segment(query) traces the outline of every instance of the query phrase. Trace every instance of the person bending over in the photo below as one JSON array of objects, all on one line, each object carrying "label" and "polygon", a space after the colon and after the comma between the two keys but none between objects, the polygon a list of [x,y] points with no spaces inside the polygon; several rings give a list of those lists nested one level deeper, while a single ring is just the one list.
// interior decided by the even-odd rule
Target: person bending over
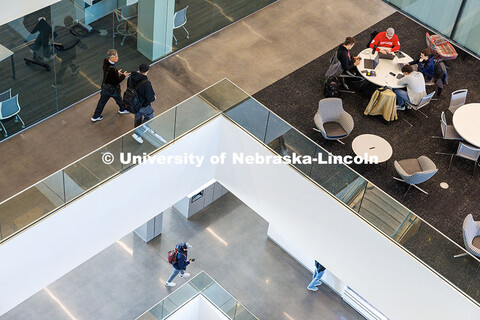
[{"label": "person bending over", "polygon": [[[356,56],[352,57],[350,50],[352,49],[356,42],[355,38],[351,37],[347,37],[344,42],[338,47],[337,54],[337,59],[340,61],[342,69],[342,73],[345,74],[348,72],[357,75],[359,74],[355,71],[355,67],[360,63],[360,57]],[[349,85],[345,82],[345,78],[342,78],[342,83],[345,88],[349,91]]]},{"label": "person bending over", "polygon": [[425,81],[423,75],[417,71],[413,71],[412,65],[404,65],[401,70],[404,75],[404,77],[398,80],[398,85],[406,85],[406,90],[400,88],[398,89],[393,89],[396,95],[397,103],[397,110],[405,110],[405,102],[407,102],[416,105],[420,102],[423,97],[427,95],[425,87]]},{"label": "person bending over", "polygon": [[385,31],[378,33],[371,42],[369,47],[373,49],[376,45],[376,51],[380,51],[382,53],[386,53],[398,51],[400,50],[400,43],[398,37],[395,33],[394,29],[390,27]]},{"label": "person bending over", "polygon": [[433,78],[434,74],[434,63],[433,54],[432,54],[430,49],[425,49],[420,53],[420,58],[409,63],[411,65],[417,65],[417,71],[422,73],[426,81],[429,81]]},{"label": "person bending over", "polygon": [[344,42],[344,43],[339,46],[337,52],[337,57],[338,59],[341,63],[342,69],[344,73],[348,71],[353,71],[354,67],[355,67],[360,63],[360,59],[358,56],[354,57],[350,54],[350,50],[352,49],[356,42],[355,38],[351,37],[347,37]]}]

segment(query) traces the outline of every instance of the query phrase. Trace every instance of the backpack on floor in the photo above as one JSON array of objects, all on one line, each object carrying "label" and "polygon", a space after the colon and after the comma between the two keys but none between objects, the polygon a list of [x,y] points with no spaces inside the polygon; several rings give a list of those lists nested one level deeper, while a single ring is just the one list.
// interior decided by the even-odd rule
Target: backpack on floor
[{"label": "backpack on floor", "polygon": [[142,104],[139,99],[137,91],[144,83],[148,82],[147,78],[141,81],[134,87],[131,86],[131,78],[130,78],[127,83],[127,88],[123,96],[123,101],[125,105],[125,109],[129,111],[131,113],[136,113],[142,108]]},{"label": "backpack on floor", "polygon": [[340,84],[338,78],[336,77],[331,77],[327,79],[327,80],[324,87],[324,94],[325,98],[338,97],[340,96],[339,92],[340,88]]}]

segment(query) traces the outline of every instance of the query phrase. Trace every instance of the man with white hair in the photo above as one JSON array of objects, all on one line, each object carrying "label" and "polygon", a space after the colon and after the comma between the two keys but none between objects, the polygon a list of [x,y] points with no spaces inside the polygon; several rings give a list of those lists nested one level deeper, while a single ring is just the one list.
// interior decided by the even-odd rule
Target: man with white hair
[{"label": "man with white hair", "polygon": [[380,51],[381,53],[385,53],[394,52],[400,50],[400,45],[399,40],[393,28],[390,27],[385,31],[378,33],[371,42],[369,47],[373,49],[376,45],[376,51]]}]

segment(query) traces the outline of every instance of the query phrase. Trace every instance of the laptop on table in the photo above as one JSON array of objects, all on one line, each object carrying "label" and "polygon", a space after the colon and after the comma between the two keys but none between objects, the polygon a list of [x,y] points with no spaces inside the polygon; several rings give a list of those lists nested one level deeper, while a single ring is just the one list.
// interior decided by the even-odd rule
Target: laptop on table
[{"label": "laptop on table", "polygon": [[383,53],[379,52],[379,56],[381,59],[385,59],[392,60],[395,58],[395,55],[390,53]]},{"label": "laptop on table", "polygon": [[373,59],[364,59],[364,67],[367,69],[375,69],[379,62],[379,55],[375,55],[377,56]]}]

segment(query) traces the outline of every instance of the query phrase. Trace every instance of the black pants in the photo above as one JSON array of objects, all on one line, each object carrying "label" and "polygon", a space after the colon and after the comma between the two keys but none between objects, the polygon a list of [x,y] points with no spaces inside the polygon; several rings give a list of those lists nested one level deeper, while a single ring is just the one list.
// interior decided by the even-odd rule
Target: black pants
[{"label": "black pants", "polygon": [[94,113],[93,117],[99,117],[103,111],[104,108],[107,102],[110,98],[113,98],[119,107],[121,112],[122,111],[126,110],[125,109],[122,98],[121,97],[121,91],[120,86],[114,86],[106,84],[103,84],[101,90],[101,95]]}]

